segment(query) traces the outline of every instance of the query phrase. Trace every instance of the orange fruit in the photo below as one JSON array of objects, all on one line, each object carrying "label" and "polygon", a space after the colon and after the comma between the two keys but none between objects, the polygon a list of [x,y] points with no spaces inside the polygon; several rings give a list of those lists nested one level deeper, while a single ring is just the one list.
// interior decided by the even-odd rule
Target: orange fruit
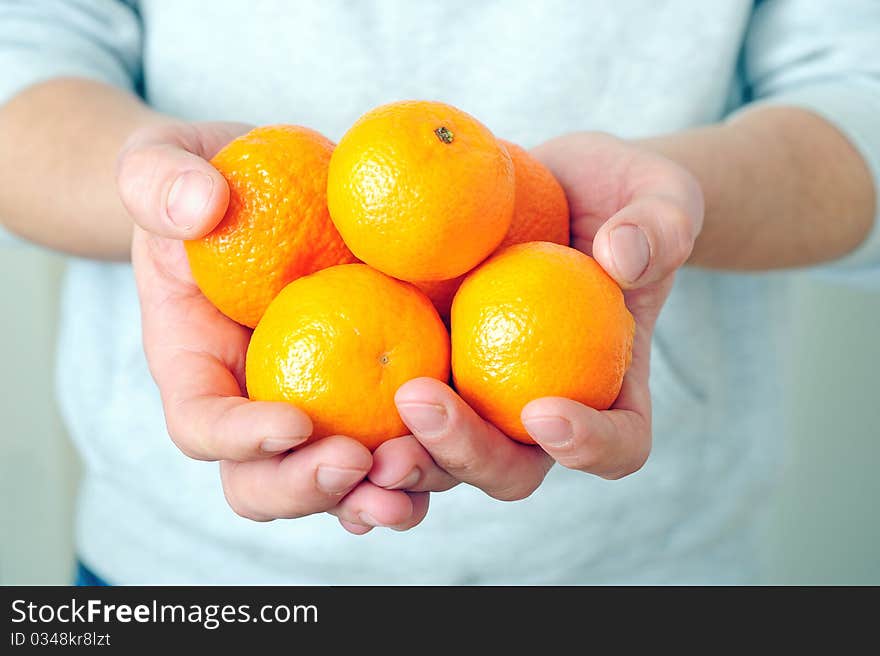
[{"label": "orange fruit", "polygon": [[441,317],[445,319],[449,319],[452,304],[454,297],[467,274],[452,279],[436,281],[419,281],[412,283],[431,300]]},{"label": "orange fruit", "polygon": [[[515,176],[515,200],[513,217],[509,228],[496,252],[510,245],[532,241],[547,241],[568,246],[570,239],[570,219],[568,203],[564,191],[549,169],[527,151],[514,143],[499,139],[512,158]],[[460,276],[454,279],[439,281],[422,281],[415,283],[433,302],[443,317],[448,317],[454,296],[464,278]]]},{"label": "orange fruit", "polygon": [[570,219],[569,208],[565,192],[550,170],[526,150],[518,145],[508,141],[500,140],[512,158],[515,175],[515,197],[514,212],[510,227],[498,248],[531,241],[548,241],[568,246],[570,236]]},{"label": "orange fruit", "polygon": [[210,162],[229,183],[230,199],[225,216],[212,232],[202,238],[184,242],[195,281],[206,297],[225,315],[246,326],[254,327],[273,298],[292,280],[329,266],[356,261],[333,226],[326,204],[327,174],[333,143],[313,130],[298,126],[277,125],[256,128],[226,145]]},{"label": "orange fruit", "polygon": [[575,249],[547,242],[530,242],[509,247],[491,258],[466,277],[452,304],[451,330],[453,379],[458,393],[484,418],[513,438],[526,443],[534,443],[523,427],[520,416],[523,406],[538,397],[555,396],[570,398],[597,409],[609,409],[619,393],[624,375],[630,363],[635,324],[618,285],[592,258]]},{"label": "orange fruit", "polygon": [[386,440],[410,433],[397,412],[393,397],[400,385],[413,378],[425,376],[448,381],[450,349],[448,332],[429,300],[413,286],[385,275],[362,263],[331,267],[292,282],[270,304],[252,336],[246,358],[246,384],[251,400],[291,402],[309,415],[315,427],[311,441],[332,435],[348,435],[373,450]]},{"label": "orange fruit", "polygon": [[497,247],[509,228],[514,206],[514,176],[512,159],[491,132],[472,116],[447,104],[425,101],[403,101],[382,106],[363,115],[342,138],[331,158],[328,180],[328,203],[333,222],[356,257],[385,273],[404,280],[446,280],[469,271]]}]

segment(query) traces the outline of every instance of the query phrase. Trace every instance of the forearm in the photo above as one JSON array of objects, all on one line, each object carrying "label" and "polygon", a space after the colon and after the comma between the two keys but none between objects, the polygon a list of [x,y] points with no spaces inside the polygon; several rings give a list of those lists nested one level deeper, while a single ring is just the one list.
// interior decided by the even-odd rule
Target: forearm
[{"label": "forearm", "polygon": [[843,135],[827,121],[802,109],[766,106],[740,114],[729,122],[661,137],[642,140],[638,143],[683,165],[697,177],[704,191],[706,213],[703,229],[696,242],[689,264],[711,268],[753,270],[805,266],[841,257],[858,246],[869,233],[876,213],[873,183],[865,161]]},{"label": "forearm", "polygon": [[129,257],[132,222],[119,200],[115,177],[116,157],[126,138],[137,128],[169,119],[151,110],[129,93],[95,82],[79,79],[59,79],[43,83],[26,90],[0,108],[0,171],[0,221],[11,231],[29,240],[60,251],[90,258],[123,260]]}]

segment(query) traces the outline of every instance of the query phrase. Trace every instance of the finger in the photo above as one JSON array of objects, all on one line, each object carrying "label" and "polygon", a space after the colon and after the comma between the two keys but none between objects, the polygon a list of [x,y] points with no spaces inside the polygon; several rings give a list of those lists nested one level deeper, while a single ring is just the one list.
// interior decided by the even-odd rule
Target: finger
[{"label": "finger", "polygon": [[371,531],[373,527],[354,523],[343,520],[339,520],[342,527],[349,532],[355,535],[363,535]]},{"label": "finger", "polygon": [[565,467],[594,474],[609,479],[616,479],[635,472],[644,464],[651,450],[651,400],[648,382],[649,374],[650,332],[642,326],[637,326],[632,360],[613,408],[607,411],[599,411],[571,400],[557,397],[547,397],[532,401],[523,408],[521,418],[526,429],[535,441],[556,461]]},{"label": "finger", "polygon": [[445,384],[430,378],[418,378],[404,384],[398,391],[395,398],[400,416],[437,464],[458,480],[472,484],[495,498],[503,500],[515,500],[527,497],[539,486],[552,464],[552,460],[540,449],[513,441],[481,418]]},{"label": "finger", "polygon": [[233,510],[241,516],[258,521],[267,521],[278,518],[296,518],[329,510],[337,505],[343,497],[363,480],[370,468],[372,460],[369,450],[353,439],[342,437],[329,437],[288,454],[251,462],[222,461],[221,466],[221,478],[226,499]]},{"label": "finger", "polygon": [[638,471],[647,460],[651,447],[650,421],[643,415],[633,411],[623,410],[599,411],[571,400],[557,397],[546,397],[527,404],[522,413],[522,421],[528,432],[551,457],[565,467],[590,473],[609,479],[617,479]]},{"label": "finger", "polygon": [[388,489],[401,489],[412,492],[445,491],[457,485],[459,481],[435,463],[431,456],[414,436],[406,436],[384,442],[373,452],[373,466],[368,475],[371,482],[380,487]]},{"label": "finger", "polygon": [[626,289],[639,288],[661,280],[687,259],[703,222],[704,204],[702,191],[698,182],[687,170],[671,160],[609,135],[594,133],[579,133],[551,140],[532,151],[555,175],[565,190],[572,211],[572,245],[592,256]]},{"label": "finger", "polygon": [[203,235],[212,230],[225,214],[229,199],[229,190],[226,180],[208,161],[224,144],[249,128],[243,124],[218,123],[214,124],[179,124],[155,126],[139,131],[132,136],[120,153],[117,164],[117,183],[121,200],[136,223],[149,232],[160,236],[177,239],[192,239]]},{"label": "finger", "polygon": [[593,255],[606,271],[622,286],[627,289],[640,288],[659,281],[674,273],[689,258],[698,232],[702,209],[689,210],[685,201],[663,195],[647,195],[636,197],[627,205],[605,222],[596,234],[591,245]]},{"label": "finger", "polygon": [[361,483],[334,508],[329,511],[343,522],[369,527],[388,527],[397,530],[408,530],[422,521],[427,514],[429,494],[424,492],[416,493],[408,493],[397,490],[387,490],[376,486],[367,480]]},{"label": "finger", "polygon": [[187,456],[202,460],[247,460],[269,456],[300,445],[311,433],[312,425],[305,413],[287,403],[252,402],[243,397],[244,379],[244,359],[250,331],[221,315],[194,286],[181,279],[179,270],[168,271],[182,256],[182,243],[152,236],[136,227],[133,240],[132,257],[141,306],[143,345],[150,369],[160,391],[170,437]]},{"label": "finger", "polygon": [[244,461],[271,456],[291,449],[304,443],[312,433],[312,423],[304,412],[287,403],[251,401],[241,396],[238,384],[230,371],[209,353],[181,352],[174,359],[180,370],[180,379],[169,385],[165,374],[157,375],[162,396],[168,433],[175,443],[188,457],[200,460],[227,460]]}]

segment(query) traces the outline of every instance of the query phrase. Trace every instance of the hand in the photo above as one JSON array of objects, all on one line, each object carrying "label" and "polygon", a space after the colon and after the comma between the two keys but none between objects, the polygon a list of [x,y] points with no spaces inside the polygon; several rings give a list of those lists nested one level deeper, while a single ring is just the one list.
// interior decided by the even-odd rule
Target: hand
[{"label": "hand", "polygon": [[556,138],[532,151],[550,168],[564,188],[571,208],[572,246],[592,256],[623,287],[626,303],[636,321],[632,363],[613,408],[601,412],[568,399],[551,397],[533,400],[522,411],[522,422],[539,447],[513,441],[480,417],[445,384],[429,379],[417,379],[402,385],[396,396],[399,412],[414,435],[389,441],[376,450],[369,479],[380,487],[418,491],[441,491],[465,481],[504,501],[528,497],[540,485],[553,463],[614,480],[637,471],[645,463],[651,448],[651,400],[648,385],[651,337],[657,317],[671,289],[676,271],[688,258],[702,226],[704,206],[701,189],[693,176],[672,161],[605,134],[583,133]]},{"label": "hand", "polygon": [[245,398],[245,357],[251,331],[222,315],[201,293],[192,279],[182,240],[204,236],[223,218],[230,194],[225,179],[207,161],[226,143],[250,128],[236,123],[169,124],[142,130],[131,136],[119,156],[117,176],[120,197],[136,223],[132,245],[132,259],[141,305],[143,342],[148,364],[160,391],[169,435],[184,454],[199,460],[220,460],[221,479],[227,500],[237,514],[258,521],[299,517],[324,511],[334,514],[351,532],[366,533],[374,524],[406,529],[420,522],[427,512],[428,494],[385,490],[364,479],[374,461],[369,451],[357,441],[343,436],[328,438],[290,452],[308,438],[313,428],[307,415],[287,403],[252,402]]}]

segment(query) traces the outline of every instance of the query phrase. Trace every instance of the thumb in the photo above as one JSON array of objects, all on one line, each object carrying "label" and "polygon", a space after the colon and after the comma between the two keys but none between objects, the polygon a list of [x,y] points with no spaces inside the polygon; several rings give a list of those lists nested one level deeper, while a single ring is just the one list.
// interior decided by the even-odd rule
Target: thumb
[{"label": "thumb", "polygon": [[635,200],[612,216],[598,231],[593,242],[593,256],[606,271],[625,289],[636,289],[655,283],[671,275],[687,261],[693,248],[701,216],[692,216],[679,204],[669,198],[661,196],[645,196]]},{"label": "thumb", "polygon": [[170,124],[145,128],[134,133],[120,152],[117,163],[117,187],[122,202],[136,223],[149,233],[175,239],[193,239],[210,232],[224,216],[229,200],[229,190],[225,178],[207,161],[226,143],[249,129],[247,125],[235,123],[204,123],[200,124]]}]

